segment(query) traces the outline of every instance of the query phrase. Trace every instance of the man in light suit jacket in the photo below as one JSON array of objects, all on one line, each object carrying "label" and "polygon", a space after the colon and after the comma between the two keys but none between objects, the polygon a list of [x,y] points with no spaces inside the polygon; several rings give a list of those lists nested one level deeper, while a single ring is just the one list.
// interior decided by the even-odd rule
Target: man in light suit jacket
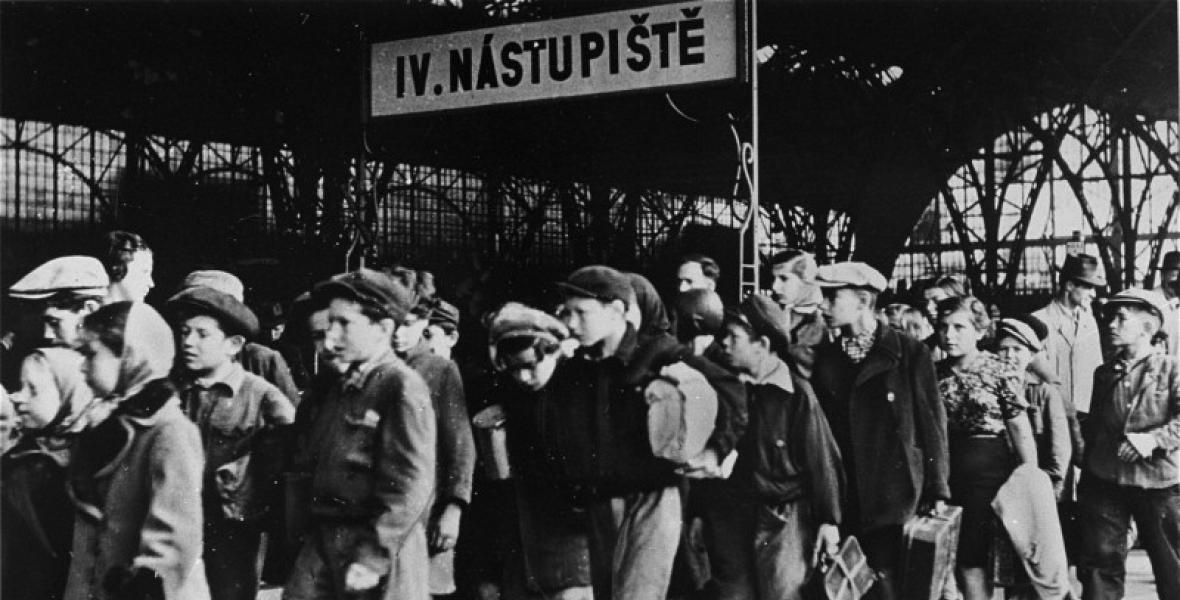
[{"label": "man in light suit jacket", "polygon": [[1103,363],[1100,331],[1091,310],[1091,305],[1099,288],[1107,284],[1099,270],[1098,260],[1091,255],[1079,254],[1067,257],[1060,270],[1058,293],[1048,305],[1033,314],[1049,327],[1049,336],[1046,340],[1046,351],[1050,364],[1054,366],[1064,394],[1071,400],[1079,413],[1088,414],[1095,370]]},{"label": "man in light suit jacket", "polygon": [[[1098,258],[1086,254],[1068,255],[1060,270],[1057,294],[1049,304],[1032,314],[1048,327],[1048,336],[1044,341],[1046,357],[1050,366],[1055,370],[1060,391],[1067,405],[1072,403],[1076,411],[1069,423],[1075,463],[1080,463],[1084,449],[1080,427],[1089,412],[1095,371],[1103,362],[1101,333],[1091,308],[1099,288],[1106,285],[1105,277],[1099,272]],[[1075,511],[1077,470],[1071,468],[1066,476],[1060,507],[1062,525],[1070,563],[1075,561],[1079,534]]]}]

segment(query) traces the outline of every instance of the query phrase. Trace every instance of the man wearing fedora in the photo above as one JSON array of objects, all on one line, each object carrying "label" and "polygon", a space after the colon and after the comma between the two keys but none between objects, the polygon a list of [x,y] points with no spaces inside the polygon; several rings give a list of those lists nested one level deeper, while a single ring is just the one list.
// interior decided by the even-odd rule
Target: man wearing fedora
[{"label": "man wearing fedora", "polygon": [[1046,341],[1046,350],[1050,364],[1054,366],[1066,399],[1073,402],[1078,412],[1084,415],[1088,413],[1094,372],[1103,362],[1100,331],[1091,309],[1098,288],[1106,286],[1106,280],[1100,272],[1097,258],[1086,254],[1068,255],[1060,270],[1057,296],[1047,305],[1033,314],[1049,327],[1049,336]]}]

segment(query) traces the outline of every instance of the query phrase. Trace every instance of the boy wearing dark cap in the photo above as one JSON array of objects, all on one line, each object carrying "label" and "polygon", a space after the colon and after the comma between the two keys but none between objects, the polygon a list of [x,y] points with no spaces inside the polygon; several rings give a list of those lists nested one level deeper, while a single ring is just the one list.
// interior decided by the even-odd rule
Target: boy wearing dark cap
[{"label": "boy wearing dark cap", "polygon": [[258,322],[251,310],[231,296],[206,287],[185,290],[168,300],[167,308],[177,340],[177,367],[174,375],[184,411],[200,430],[206,458],[203,491],[205,514],[204,562],[213,600],[247,600],[257,597],[259,577],[256,566],[263,527],[262,519],[273,508],[283,459],[280,429],[294,422],[296,408],[284,394],[262,378],[247,371],[235,360],[247,338],[257,334]]},{"label": "boy wearing dark cap", "polygon": [[[298,407],[301,397],[288,364],[280,352],[253,341],[248,340],[237,358],[247,371],[259,375],[277,387]],[[241,303],[245,303],[244,285],[238,277],[228,272],[219,270],[198,270],[188,274],[180,285],[181,290],[197,287],[207,287],[229,295]]]},{"label": "boy wearing dark cap", "polygon": [[817,347],[815,369],[811,382],[840,450],[848,485],[842,516],[844,529],[858,538],[871,566],[880,577],[866,597],[877,599],[900,598],[900,589],[896,574],[901,561],[902,529],[908,518],[931,507],[939,513],[950,495],[948,484],[949,469],[945,410],[937,391],[934,366],[929,351],[922,343],[879,323],[875,313],[877,298],[887,285],[885,277],[866,263],[846,262],[818,267],[816,281],[825,296],[821,309],[828,326],[838,330],[838,337]]},{"label": "boy wearing dark cap", "polygon": [[663,598],[667,593],[681,526],[681,504],[675,463],[653,456],[647,432],[647,405],[643,392],[662,366],[676,361],[683,348],[668,333],[654,332],[641,340],[635,328],[626,320],[627,308],[637,300],[626,275],[607,266],[590,266],[579,269],[558,285],[564,295],[563,320],[580,346],[573,356],[561,362],[545,390],[545,454],[551,461],[549,470],[558,474],[573,503],[588,503],[591,517],[592,569],[596,598],[635,599]]},{"label": "boy wearing dark cap", "polygon": [[738,443],[738,458],[732,475],[727,482],[728,501],[714,511],[725,521],[714,528],[715,546],[724,565],[739,568],[721,570],[725,577],[716,577],[720,598],[801,599],[805,582],[822,555],[836,556],[839,549],[840,504],[844,478],[840,455],[827,421],[808,382],[795,374],[780,357],[789,343],[783,311],[768,298],[753,295],[744,301],[740,311],[727,315],[722,345],[727,361],[740,374],[749,391],[747,432]]},{"label": "boy wearing dark cap", "polygon": [[429,323],[423,334],[429,344],[430,350],[435,354],[447,359],[451,359],[453,350],[459,340],[459,328],[460,314],[458,308],[448,302],[438,299],[429,316]]},{"label": "boy wearing dark cap", "polygon": [[428,388],[422,378],[394,355],[391,341],[397,322],[403,319],[414,301],[413,294],[393,276],[363,268],[320,283],[312,292],[317,303],[328,307],[328,328],[323,350],[328,360],[346,368],[332,385],[301,406],[299,429],[306,434],[295,464],[310,477],[311,524],[283,595],[292,600],[347,597],[425,600],[430,597],[426,577],[429,568],[425,524],[436,477],[436,417]]},{"label": "boy wearing dark cap", "polygon": [[1078,576],[1083,585],[1083,600],[1115,599],[1123,597],[1130,522],[1134,517],[1141,543],[1151,560],[1159,598],[1180,599],[1180,472],[1180,364],[1176,358],[1153,345],[1167,308],[1165,299],[1157,292],[1132,288],[1114,295],[1107,303],[1104,316],[1110,321],[1109,334],[1116,354],[1095,372],[1090,414],[1082,426],[1086,444],[1083,471],[1078,491],[1078,506],[1082,524]]},{"label": "boy wearing dark cap", "polygon": [[447,595],[455,592],[454,561],[462,511],[470,504],[475,460],[475,448],[462,380],[457,365],[449,359],[433,353],[425,334],[438,304],[433,300],[421,300],[407,315],[394,334],[395,353],[411,368],[420,374],[428,386],[437,417],[437,479],[435,497],[427,525],[427,534],[430,553],[430,587],[432,595]]}]

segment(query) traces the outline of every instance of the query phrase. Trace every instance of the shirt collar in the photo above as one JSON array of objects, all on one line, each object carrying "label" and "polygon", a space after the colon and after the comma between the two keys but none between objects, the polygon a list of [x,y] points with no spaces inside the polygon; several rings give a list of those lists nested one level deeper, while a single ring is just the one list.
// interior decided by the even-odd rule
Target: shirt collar
[{"label": "shirt collar", "polygon": [[1152,346],[1145,355],[1133,359],[1129,359],[1125,357],[1120,353],[1114,363],[1113,368],[1114,372],[1129,372],[1141,366],[1147,365],[1153,362],[1163,355],[1164,351],[1158,347]]},{"label": "shirt collar", "polygon": [[589,347],[582,347],[577,350],[577,355],[582,358],[589,360],[604,360],[613,356],[625,364],[629,363],[638,346],[638,335],[636,330],[632,325],[628,323],[627,328],[613,355],[609,356],[602,356],[602,342]]},{"label": "shirt collar", "polygon": [[357,390],[362,389],[367,382],[369,377],[377,366],[396,358],[391,346],[363,363],[357,364],[348,369],[342,376],[342,385],[345,390]]},{"label": "shirt collar", "polygon": [[745,383],[755,385],[768,385],[777,387],[789,393],[794,393],[795,389],[789,366],[780,358],[774,357],[775,364],[773,368],[762,377],[757,379],[747,374],[743,374],[739,375],[739,379]]},{"label": "shirt collar", "polygon": [[219,376],[214,376],[200,377],[192,379],[186,387],[186,389],[197,387],[207,390],[217,386],[222,386],[228,389],[232,396],[237,396],[245,379],[245,370],[240,363],[234,362]]}]

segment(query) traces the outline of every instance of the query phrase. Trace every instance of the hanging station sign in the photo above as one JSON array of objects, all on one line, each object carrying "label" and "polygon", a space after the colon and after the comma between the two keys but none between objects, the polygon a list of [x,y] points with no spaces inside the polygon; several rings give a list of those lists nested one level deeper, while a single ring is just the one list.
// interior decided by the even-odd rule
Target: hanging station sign
[{"label": "hanging station sign", "polygon": [[372,44],[370,58],[369,116],[382,117],[649,89],[660,89],[736,80],[739,74],[738,3],[731,0],[701,0],[570,18],[490,28]]}]

